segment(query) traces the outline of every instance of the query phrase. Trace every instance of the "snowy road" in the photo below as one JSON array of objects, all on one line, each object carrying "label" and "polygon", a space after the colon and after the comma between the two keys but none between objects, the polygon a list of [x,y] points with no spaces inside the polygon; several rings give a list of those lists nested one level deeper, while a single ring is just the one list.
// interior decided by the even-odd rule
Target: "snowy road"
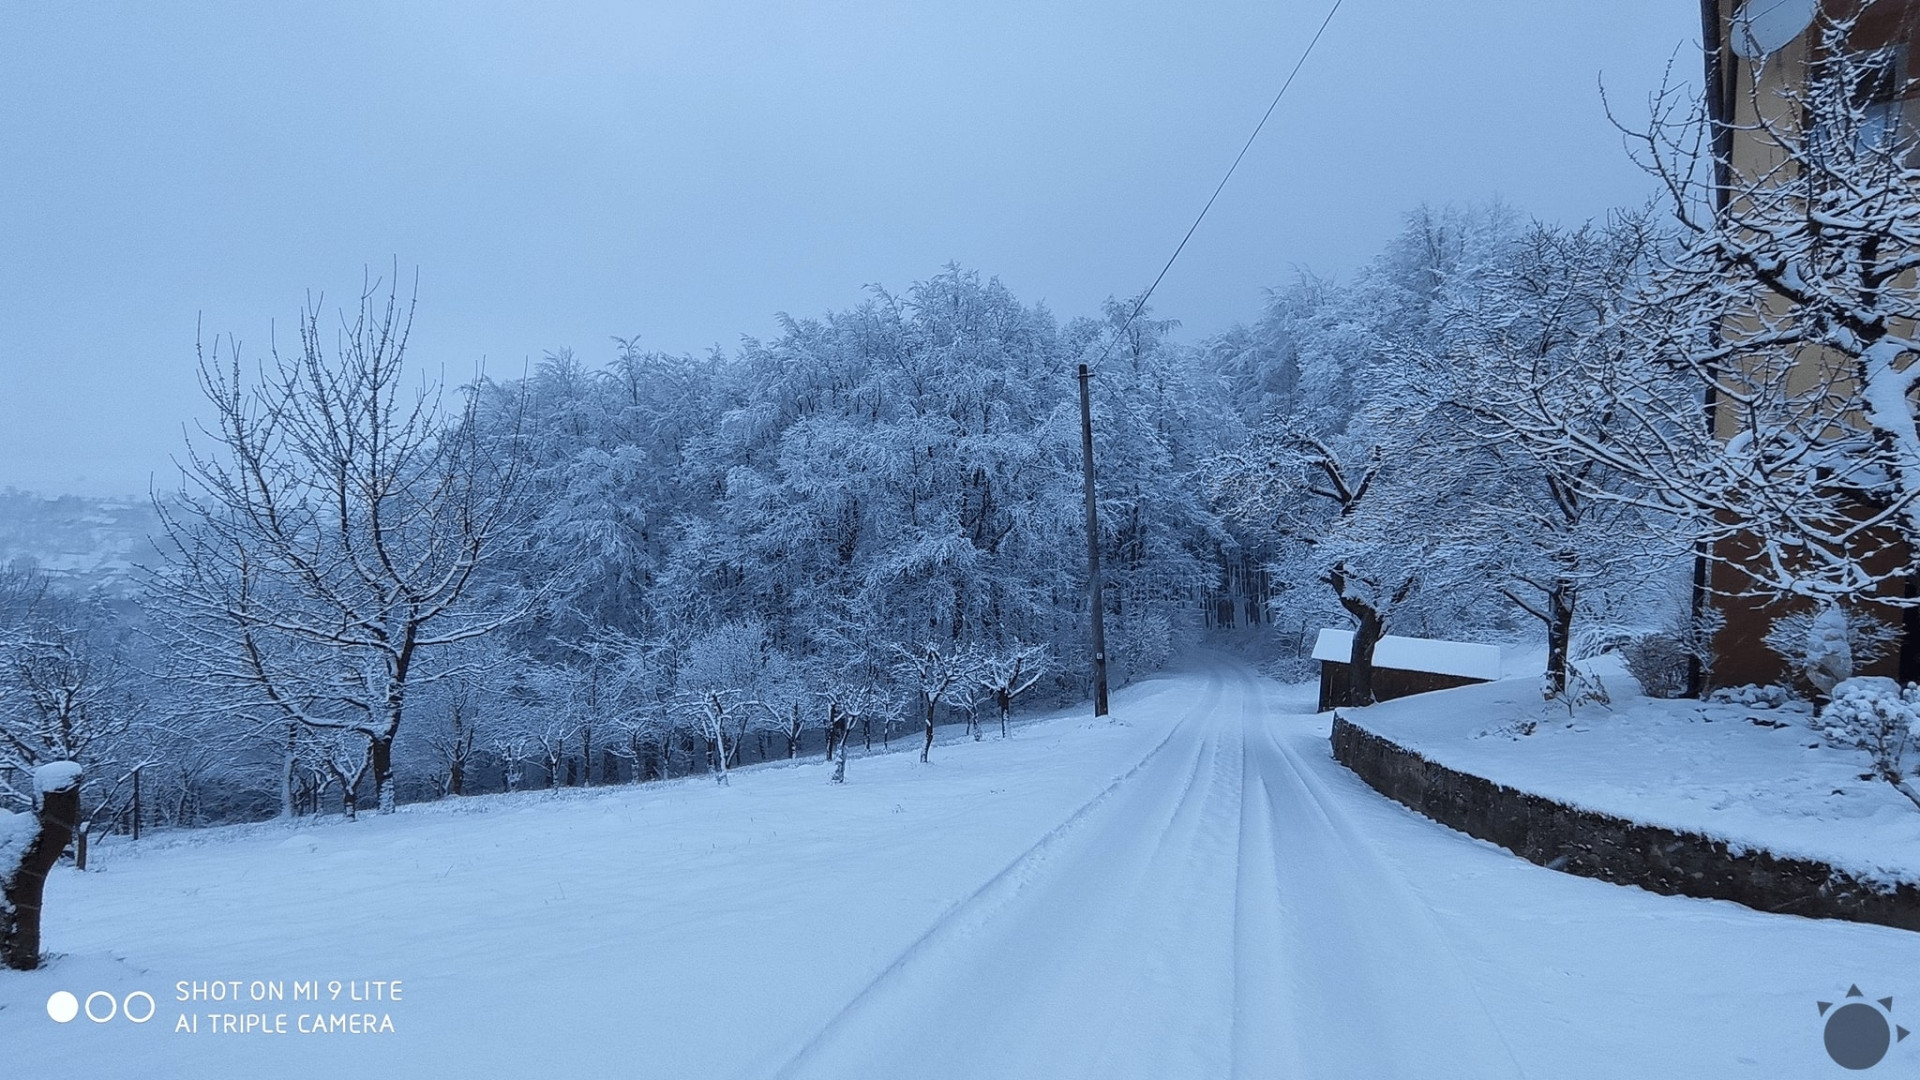
[{"label": "snowy road", "polygon": [[1215,672],[1139,767],[1093,800],[947,916],[869,985],[780,1072],[791,1076],[918,1075],[990,1076],[1070,1075],[1108,1078],[1451,1075],[1504,1076],[1518,1073],[1498,1031],[1424,904],[1371,850],[1362,830],[1299,759],[1324,755],[1324,741],[1278,734],[1271,721],[1285,706],[1250,672]]},{"label": "snowy road", "polygon": [[[700,780],[630,789],[464,800],[356,823],[246,827],[104,851],[99,873],[60,873],[49,890],[48,947],[62,956],[41,973],[0,973],[0,1060],[34,1067],[56,1061],[87,1077],[330,1076],[373,1065],[394,1076],[547,1074],[588,1077],[1544,1077],[1830,1075],[1814,1003],[1860,987],[1896,999],[1896,1020],[1920,1014],[1920,937],[1897,930],[1765,915],[1724,903],[1665,897],[1552,873],[1433,824],[1377,796],[1328,757],[1325,723],[1299,694],[1221,659],[1116,694],[1116,724],[1071,716],[1023,728],[1012,740],[939,744],[929,767],[902,753],[855,759],[846,787],[829,786],[819,763],[742,770],[725,790]],[[312,1004],[174,1002],[177,980],[402,979],[406,998],[383,1007],[397,1030],[376,1035],[228,1034],[175,1030],[194,1013],[311,1011]],[[159,1014],[149,1025],[51,1023],[43,1003],[56,990],[153,993]],[[1920,1062],[1904,1043],[1881,1069],[1911,1076]]]}]

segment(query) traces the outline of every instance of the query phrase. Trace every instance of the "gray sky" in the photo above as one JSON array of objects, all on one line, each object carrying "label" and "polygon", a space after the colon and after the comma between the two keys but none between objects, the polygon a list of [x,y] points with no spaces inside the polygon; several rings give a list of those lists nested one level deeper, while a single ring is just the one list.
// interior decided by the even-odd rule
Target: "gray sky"
[{"label": "gray sky", "polygon": [[[612,334],[676,353],[774,335],[776,311],[810,315],[858,303],[867,282],[900,289],[958,260],[1067,318],[1150,283],[1325,14],[1327,0],[1066,3],[1059,0],[821,0],[800,4],[657,0],[622,3],[46,3],[0,0],[0,487],[92,494],[145,492],[151,472],[169,487],[182,424],[203,412],[193,374],[196,319],[260,354],[276,321],[287,335],[308,289],[351,303],[366,265],[421,273],[412,359],[462,381],[481,363],[503,376],[563,345],[596,364],[611,355]],[[1502,197],[1523,213],[1578,222],[1652,193],[1601,111],[1601,80],[1624,116],[1636,118],[1678,49],[1677,73],[1697,80],[1697,5],[1669,0],[1350,0],[1153,302],[1192,339],[1258,315],[1263,293],[1301,268],[1343,274],[1373,254],[1415,204]]]}]

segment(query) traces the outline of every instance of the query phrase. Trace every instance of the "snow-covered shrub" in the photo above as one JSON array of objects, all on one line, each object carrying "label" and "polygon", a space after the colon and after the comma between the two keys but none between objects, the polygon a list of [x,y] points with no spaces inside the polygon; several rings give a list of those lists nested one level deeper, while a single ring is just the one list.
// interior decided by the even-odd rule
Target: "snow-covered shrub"
[{"label": "snow-covered shrub", "polygon": [[1740,686],[1715,689],[1708,697],[1708,702],[1742,706],[1755,709],[1776,709],[1784,707],[1794,699],[1791,691],[1779,685],[1765,686],[1745,684]]},{"label": "snow-covered shrub", "polygon": [[1558,695],[1571,714],[1581,706],[1592,705],[1611,706],[1611,697],[1601,679],[1584,665],[1569,663],[1564,691],[1557,690],[1550,674],[1542,675],[1542,695],[1550,701]]},{"label": "snow-covered shrub", "polygon": [[1920,685],[1901,686],[1892,679],[1880,677],[1854,677],[1834,685],[1830,700],[1814,723],[1832,743],[1863,749],[1872,760],[1874,775],[1890,783],[1920,806],[1920,795],[1908,785],[1901,767],[1904,755],[1920,732]]},{"label": "snow-covered shrub", "polygon": [[1775,619],[1763,642],[1782,659],[1794,674],[1804,679],[1817,693],[1830,694],[1836,685],[1885,656],[1899,631],[1887,622],[1835,603],[1818,609],[1793,612]]},{"label": "snow-covered shrub", "polygon": [[1658,698],[1676,698],[1684,696],[1688,690],[1690,667],[1695,654],[1681,635],[1669,629],[1641,635],[1628,643],[1619,650],[1624,665],[1648,696]]}]

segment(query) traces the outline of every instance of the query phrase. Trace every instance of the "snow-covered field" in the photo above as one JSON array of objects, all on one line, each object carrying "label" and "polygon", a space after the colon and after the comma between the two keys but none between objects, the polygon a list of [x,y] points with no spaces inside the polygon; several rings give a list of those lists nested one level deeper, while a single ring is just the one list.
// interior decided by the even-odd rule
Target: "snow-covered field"
[{"label": "snow-covered field", "polygon": [[1612,703],[1584,705],[1572,713],[1563,703],[1541,701],[1538,674],[1387,703],[1349,713],[1355,721],[1440,763],[1577,806],[1794,856],[1816,858],[1870,880],[1920,882],[1920,811],[1889,784],[1867,777],[1870,762],[1863,751],[1832,745],[1813,729],[1808,708],[1648,699],[1624,670],[1600,669]]},{"label": "snow-covered field", "polygon": [[[1815,1076],[1839,1073],[1821,1049],[1819,1010],[1855,983],[1903,1017],[1920,995],[1920,936],[1884,928],[1765,915],[1731,904],[1660,896],[1550,872],[1429,822],[1379,797],[1330,760],[1309,696],[1221,658],[1117,694],[1114,724],[1074,715],[1026,727],[1011,740],[941,744],[926,767],[905,753],[853,760],[846,787],[830,786],[819,763],[740,770],[726,789],[698,780],[642,788],[480,798],[321,827],[248,826],[104,850],[97,873],[59,872],[49,886],[46,944],[59,957],[39,973],[0,973],[0,1068],[8,1075],[99,1077],[405,1076],[732,1077],[1430,1077]],[[54,1023],[45,1002],[57,991],[152,994],[153,1020]],[[392,1032],[301,1034],[311,1015],[388,1016]],[[211,1013],[286,1015],[288,1034],[215,1032]],[[174,1001],[179,982],[239,981],[242,1002]],[[1920,1068],[1912,1039],[1881,1067],[1893,1076]],[[399,1000],[350,1003],[373,982],[399,983]],[[253,981],[284,986],[285,1000],[249,1001]],[[292,1000],[309,979],[323,1000]]]}]

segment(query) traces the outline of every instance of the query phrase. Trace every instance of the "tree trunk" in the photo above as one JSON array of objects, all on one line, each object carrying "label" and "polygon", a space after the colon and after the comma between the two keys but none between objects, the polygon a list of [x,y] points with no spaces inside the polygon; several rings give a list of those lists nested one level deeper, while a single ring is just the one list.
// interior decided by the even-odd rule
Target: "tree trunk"
[{"label": "tree trunk", "polygon": [[462,706],[457,702],[449,712],[453,736],[450,745],[447,782],[447,794],[457,797],[463,795],[465,758],[470,753],[473,736],[465,721]]},{"label": "tree trunk", "polygon": [[295,821],[298,811],[295,800],[295,787],[296,753],[298,730],[296,724],[288,723],[287,728],[287,739],[286,750],[280,779],[282,815],[289,822]]},{"label": "tree trunk", "polygon": [[1349,580],[1343,566],[1336,566],[1327,576],[1342,607],[1360,624],[1354,633],[1351,660],[1349,667],[1349,695],[1353,706],[1372,705],[1375,700],[1373,688],[1373,658],[1376,646],[1384,631],[1384,623],[1380,613],[1366,598],[1349,592],[1347,587]]},{"label": "tree trunk", "polygon": [[393,735],[390,731],[370,738],[371,764],[375,786],[376,803],[379,814],[392,814],[396,807],[393,780],[392,747]]},{"label": "tree trunk", "polygon": [[1351,699],[1357,707],[1373,704],[1375,700],[1372,683],[1373,675],[1373,656],[1379,639],[1382,635],[1379,621],[1374,618],[1362,619],[1360,629],[1355,632],[1353,644],[1353,658],[1349,670],[1349,690]]},{"label": "tree trunk", "polygon": [[1576,602],[1576,588],[1570,581],[1560,580],[1555,582],[1547,598],[1549,618],[1547,625],[1548,652],[1546,669],[1548,697],[1563,697],[1566,693],[1569,674],[1568,654]]},{"label": "tree trunk", "polygon": [[826,727],[826,757],[828,761],[833,761],[838,738],[843,737],[839,710],[837,704],[830,702],[828,721]]},{"label": "tree trunk", "polygon": [[929,762],[930,749],[934,741],[937,700],[923,694],[923,701],[925,705],[924,718],[924,740],[920,755],[920,762],[925,763]]},{"label": "tree trunk", "polygon": [[1007,690],[1003,688],[995,691],[995,701],[999,712],[1003,739],[1009,736],[1008,726],[1010,710],[1011,696]]},{"label": "tree trunk", "polygon": [[79,783],[67,789],[42,793],[38,816],[39,830],[10,877],[0,881],[0,967],[31,971],[39,966],[41,909],[46,877],[73,836],[79,820]]}]

